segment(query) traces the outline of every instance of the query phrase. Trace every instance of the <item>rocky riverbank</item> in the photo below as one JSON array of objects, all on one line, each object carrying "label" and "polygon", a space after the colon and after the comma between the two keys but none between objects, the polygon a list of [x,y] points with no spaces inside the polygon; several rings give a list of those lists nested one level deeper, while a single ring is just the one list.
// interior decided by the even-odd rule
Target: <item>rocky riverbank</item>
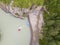
[{"label": "rocky riverbank", "polygon": [[29,10],[27,9],[22,8],[24,9],[22,9],[17,7],[13,7],[9,5],[6,5],[2,3],[0,3],[0,8],[6,12],[6,13],[10,13],[14,16],[16,17],[23,18],[23,13],[25,12]]},{"label": "rocky riverbank", "polygon": [[7,4],[6,6],[5,4],[0,2],[0,8],[6,12],[8,12],[7,8]]}]

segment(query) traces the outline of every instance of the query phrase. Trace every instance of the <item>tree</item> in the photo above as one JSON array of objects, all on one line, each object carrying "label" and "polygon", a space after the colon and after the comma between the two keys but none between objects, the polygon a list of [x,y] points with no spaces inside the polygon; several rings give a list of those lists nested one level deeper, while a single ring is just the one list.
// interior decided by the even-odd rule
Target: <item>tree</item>
[{"label": "tree", "polygon": [[60,12],[59,14],[60,10],[60,1],[58,0],[45,0],[45,3],[44,4],[47,8],[50,13],[50,15],[49,15],[45,13],[44,14],[45,23],[43,37],[44,35],[43,39],[41,39],[39,40],[41,45],[60,45]]}]

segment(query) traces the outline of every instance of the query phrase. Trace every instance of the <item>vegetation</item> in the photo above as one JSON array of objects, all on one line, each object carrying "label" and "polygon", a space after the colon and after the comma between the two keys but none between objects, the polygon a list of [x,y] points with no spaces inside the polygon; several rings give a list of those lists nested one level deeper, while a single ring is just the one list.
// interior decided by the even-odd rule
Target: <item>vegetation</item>
[{"label": "vegetation", "polygon": [[[44,16],[45,24],[43,30],[44,31],[43,34],[43,38],[41,38],[39,39],[40,45],[60,45],[60,0],[17,0],[19,1],[15,0],[14,1],[14,2],[13,6],[17,6],[22,8],[22,7],[26,8],[29,7],[33,4],[40,5],[45,5],[47,9],[50,13],[50,15],[48,15],[45,11]],[[11,0],[0,0],[1,1],[7,4],[9,4]]]},{"label": "vegetation", "polygon": [[45,23],[43,37],[44,35],[43,39],[40,39],[40,44],[43,45],[60,45],[60,0],[46,0],[44,4],[45,4],[47,8],[50,13],[50,15],[49,15],[45,13],[44,15]]},{"label": "vegetation", "polygon": [[[17,0],[19,1],[15,0],[14,1],[14,2],[13,6],[17,6],[21,8],[27,8],[33,5],[34,4],[39,5],[43,5],[44,0]],[[0,1],[6,3],[4,4],[9,4],[11,0],[0,0]]]},{"label": "vegetation", "polygon": [[9,4],[11,0],[0,0],[0,2],[2,2],[6,4]]}]

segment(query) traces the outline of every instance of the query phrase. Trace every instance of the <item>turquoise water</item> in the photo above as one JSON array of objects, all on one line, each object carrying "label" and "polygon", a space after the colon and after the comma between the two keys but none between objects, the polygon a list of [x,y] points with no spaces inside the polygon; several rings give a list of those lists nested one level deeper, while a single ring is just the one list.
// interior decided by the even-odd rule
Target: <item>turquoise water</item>
[{"label": "turquoise water", "polygon": [[7,13],[6,13],[2,10],[0,8],[0,26],[1,38],[0,45],[29,45],[30,43],[31,35],[29,26],[28,19],[26,17],[24,20],[17,18],[13,17],[11,14]]}]

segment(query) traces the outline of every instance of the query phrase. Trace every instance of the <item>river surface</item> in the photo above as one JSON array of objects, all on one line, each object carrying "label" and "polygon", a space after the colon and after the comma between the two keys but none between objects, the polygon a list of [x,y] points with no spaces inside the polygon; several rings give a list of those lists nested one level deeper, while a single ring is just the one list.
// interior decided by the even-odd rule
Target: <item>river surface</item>
[{"label": "river surface", "polygon": [[23,20],[15,17],[10,14],[5,12],[1,9],[0,10],[0,28],[1,36],[0,45],[30,45],[31,33],[28,22],[28,19],[26,18]]}]

